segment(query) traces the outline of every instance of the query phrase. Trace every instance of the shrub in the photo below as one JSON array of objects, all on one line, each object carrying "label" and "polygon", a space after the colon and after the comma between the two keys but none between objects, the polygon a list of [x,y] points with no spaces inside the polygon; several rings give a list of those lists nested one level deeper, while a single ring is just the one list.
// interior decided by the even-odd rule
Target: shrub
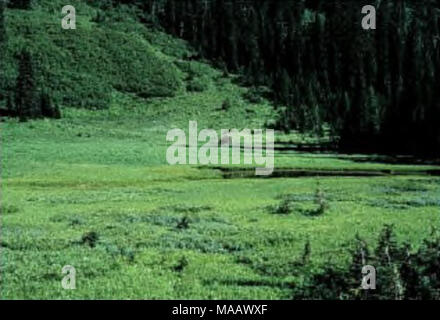
[{"label": "shrub", "polygon": [[232,99],[227,98],[229,99],[227,99],[222,103],[221,110],[223,111],[227,111],[231,108],[233,104],[231,100]]},{"label": "shrub", "polygon": [[[412,300],[416,299],[433,300],[440,299],[440,236],[434,233],[427,239],[417,251],[411,252],[410,245],[397,243],[392,226],[385,226],[379,237],[377,246],[375,250],[371,250],[363,240],[357,236],[354,248],[351,252],[351,263],[347,266],[342,265],[328,264],[319,272],[306,277],[305,281],[301,286],[295,287],[293,295],[295,299],[357,299],[380,300]],[[367,291],[360,288],[362,277],[361,268],[367,265],[375,266],[377,273],[377,289]]]},{"label": "shrub", "polygon": [[291,200],[289,199],[285,199],[281,201],[281,203],[273,208],[273,213],[276,214],[287,215],[291,213],[292,209]]},{"label": "shrub", "polygon": [[44,92],[40,94],[40,108],[42,116],[44,117],[56,119],[60,119],[61,117],[61,113],[58,107],[54,105],[52,99],[48,93]]},{"label": "shrub", "polygon": [[325,193],[323,189],[322,189],[320,184],[318,181],[318,184],[315,195],[315,202],[318,206],[319,207],[315,210],[314,215],[318,215],[316,216],[322,215],[329,209],[329,205],[326,199]]},{"label": "shrub", "polygon": [[189,264],[188,261],[185,256],[182,256],[179,260],[176,266],[173,267],[173,270],[176,272],[180,273],[184,271],[184,270],[188,265]]},{"label": "shrub", "polygon": [[93,248],[94,247],[95,247],[98,240],[99,240],[99,236],[97,232],[93,231],[92,231],[84,234],[81,239],[81,243],[84,245],[87,245]]},{"label": "shrub", "polygon": [[176,227],[176,228],[180,230],[187,229],[189,228],[190,222],[189,218],[187,216],[183,216],[181,220],[178,223]]},{"label": "shrub", "polygon": [[244,94],[244,98],[251,103],[257,104],[259,103],[263,103],[265,99],[271,98],[270,97],[270,91],[267,87],[259,86],[258,87],[254,87],[250,89]]},{"label": "shrub", "polygon": [[197,77],[193,79],[188,81],[187,87],[187,91],[192,92],[202,92],[208,90],[210,85],[210,79],[206,77]]}]

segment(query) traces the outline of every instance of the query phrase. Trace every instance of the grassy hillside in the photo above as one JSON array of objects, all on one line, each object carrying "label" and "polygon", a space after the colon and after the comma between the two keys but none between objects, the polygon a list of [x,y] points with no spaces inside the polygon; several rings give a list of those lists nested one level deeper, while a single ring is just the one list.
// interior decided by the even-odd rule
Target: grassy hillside
[{"label": "grassy hillside", "polygon": [[[77,6],[77,30],[65,30],[61,28],[61,8],[65,4],[61,1],[41,1],[33,10],[6,10],[8,44],[6,48],[3,73],[0,79],[0,93],[4,96],[13,90],[17,73],[17,56],[24,49],[30,52],[34,60],[39,88],[48,90],[56,103],[64,106],[97,109],[107,108],[112,100],[112,95],[115,90],[126,93],[133,93],[142,97],[174,96],[182,87],[182,74],[176,66],[165,57],[157,53],[145,37],[147,31],[127,13],[119,12],[118,19],[124,23],[108,25],[99,21],[99,17],[106,16],[101,11],[86,5],[80,1],[74,1],[70,4]],[[138,29],[137,32],[125,28],[126,24]]]}]

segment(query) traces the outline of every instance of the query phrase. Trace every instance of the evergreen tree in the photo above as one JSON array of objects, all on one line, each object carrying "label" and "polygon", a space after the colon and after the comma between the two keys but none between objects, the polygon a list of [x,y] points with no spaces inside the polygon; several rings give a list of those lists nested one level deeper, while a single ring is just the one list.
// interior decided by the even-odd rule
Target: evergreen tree
[{"label": "evergreen tree", "polygon": [[6,41],[6,29],[5,14],[6,0],[0,0],[0,55],[2,54],[1,51],[3,46]]},{"label": "evergreen tree", "polygon": [[16,110],[13,97],[12,94],[9,94],[7,97],[6,108],[8,111],[10,113],[15,115],[16,114]]},{"label": "evergreen tree", "polygon": [[[5,0],[0,0],[0,70],[4,70],[5,68],[4,64],[5,62],[4,56],[5,54],[6,34],[5,10],[6,4]],[[4,77],[3,72],[0,72],[0,83],[3,83],[4,79],[2,78]],[[6,97],[0,91],[0,101],[4,99]]]},{"label": "evergreen tree", "polygon": [[19,117],[21,121],[25,121],[30,118],[36,118],[41,116],[40,104],[38,103],[34,72],[31,55],[26,51],[22,51],[19,58],[19,72],[16,83],[15,92],[15,106]]},{"label": "evergreen tree", "polygon": [[50,118],[59,119],[61,118],[61,114],[59,108],[55,106],[50,96],[47,92],[44,92],[40,94],[40,105],[41,115],[44,117]]},{"label": "evergreen tree", "polygon": [[[438,124],[440,113],[440,2],[433,0],[410,1],[406,0],[386,1],[375,1],[377,8],[377,30],[363,30],[361,26],[362,17],[358,0],[239,0],[125,0],[112,2],[114,6],[123,3],[135,5],[163,26],[166,31],[190,41],[202,55],[225,67],[225,71],[240,73],[246,84],[254,86],[264,85],[270,88],[276,104],[283,107],[281,126],[290,129],[319,130],[324,122],[329,124],[336,139],[341,137],[342,145],[359,148],[362,143],[379,151],[400,152],[440,152],[440,128]],[[21,0],[15,3],[30,2]]]},{"label": "evergreen tree", "polygon": [[20,9],[27,10],[31,8],[32,4],[32,0],[10,0],[8,6],[15,9]]}]

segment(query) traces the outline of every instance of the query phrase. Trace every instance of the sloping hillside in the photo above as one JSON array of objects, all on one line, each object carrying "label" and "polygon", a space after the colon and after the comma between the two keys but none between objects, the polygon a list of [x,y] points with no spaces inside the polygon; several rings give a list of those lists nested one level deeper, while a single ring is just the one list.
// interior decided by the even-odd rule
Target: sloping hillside
[{"label": "sloping hillside", "polygon": [[[155,97],[172,96],[182,89],[182,73],[165,57],[157,53],[144,36],[147,30],[134,21],[129,13],[117,12],[116,21],[125,21],[122,25],[115,24],[107,25],[104,20],[107,14],[80,1],[72,1],[77,10],[77,30],[65,30],[61,28],[61,8],[65,5],[58,1],[42,1],[30,10],[11,9],[6,11],[7,31],[8,40],[4,60],[3,75],[0,81],[0,94],[5,97],[13,91],[17,74],[18,54],[24,49],[32,55],[36,71],[38,89],[48,90],[57,104],[72,107],[82,107],[90,109],[101,109],[109,107],[114,89],[126,93],[133,93],[142,97]],[[125,24],[137,28],[139,32],[124,28]]]},{"label": "sloping hillside", "polygon": [[0,105],[6,106],[8,96],[13,96],[18,74],[19,55],[24,49],[32,55],[38,90],[48,91],[56,104],[62,108],[64,116],[76,118],[81,114],[86,119],[104,116],[101,114],[71,112],[72,107],[91,110],[111,109],[105,116],[116,115],[119,119],[125,114],[132,124],[133,118],[146,117],[170,128],[174,125],[187,126],[189,120],[197,120],[210,128],[259,127],[275,121],[276,114],[271,103],[253,94],[252,90],[235,85],[235,77],[219,71],[202,61],[194,61],[195,52],[186,42],[150,28],[138,21],[137,13],[130,5],[103,10],[78,0],[69,2],[76,8],[77,30],[63,30],[61,25],[63,1],[53,1],[43,0],[36,3],[29,10],[6,9],[7,42],[0,80]]}]

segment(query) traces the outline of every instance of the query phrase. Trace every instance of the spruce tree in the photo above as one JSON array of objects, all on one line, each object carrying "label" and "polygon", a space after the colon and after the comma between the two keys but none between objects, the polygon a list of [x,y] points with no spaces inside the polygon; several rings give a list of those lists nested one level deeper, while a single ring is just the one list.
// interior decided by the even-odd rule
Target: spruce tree
[{"label": "spruce tree", "polygon": [[1,52],[2,48],[6,41],[6,29],[5,14],[6,0],[0,0],[0,55],[2,54]]},{"label": "spruce tree", "polygon": [[25,121],[31,118],[36,118],[41,116],[41,110],[38,102],[36,88],[36,83],[31,54],[24,50],[20,53],[19,62],[19,67],[15,90],[15,106],[19,117],[21,121]]},{"label": "spruce tree", "polygon": [[[399,148],[409,152],[426,149],[440,149],[440,130],[438,124],[440,104],[440,2],[433,0],[424,0],[417,2],[405,0],[387,1],[377,1],[377,30],[363,30],[361,24],[362,17],[359,2],[354,0],[242,0],[238,1],[226,0],[127,0],[123,3],[134,3],[157,18],[167,31],[190,41],[201,55],[226,66],[229,71],[240,73],[246,84],[254,86],[263,85],[271,89],[277,104],[287,106],[280,122],[292,129],[303,126],[315,130],[324,122],[329,124],[336,139],[345,135],[352,145],[358,145],[355,140],[361,140],[373,147],[378,140],[391,151],[399,147],[397,141],[403,141]],[[410,138],[414,143],[405,143]]]},{"label": "spruce tree", "polygon": [[[5,56],[6,34],[5,12],[6,3],[5,0],[0,0],[0,79],[0,84],[5,82],[4,81],[4,77],[2,70],[6,69],[4,65],[5,61],[4,56]],[[0,92],[0,101],[4,99],[5,99],[5,94]]]},{"label": "spruce tree", "polygon": [[59,119],[61,118],[61,114],[59,108],[55,106],[50,96],[47,92],[42,92],[40,95],[40,102],[39,100],[40,105],[41,115],[44,117],[48,118]]},{"label": "spruce tree", "polygon": [[31,8],[32,4],[32,0],[13,0],[9,2],[8,6],[15,9],[20,9],[27,10]]}]

